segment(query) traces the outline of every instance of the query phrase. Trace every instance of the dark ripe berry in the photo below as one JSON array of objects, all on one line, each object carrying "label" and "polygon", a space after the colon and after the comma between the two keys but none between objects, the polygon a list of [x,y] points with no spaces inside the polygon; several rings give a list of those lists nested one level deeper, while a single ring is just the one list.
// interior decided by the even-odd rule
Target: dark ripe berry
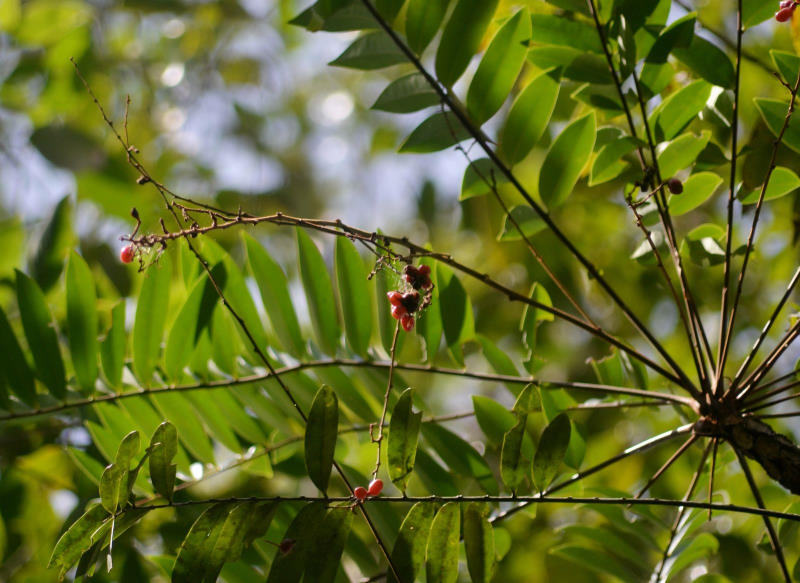
[{"label": "dark ripe berry", "polygon": [[419,301],[420,297],[418,292],[414,291],[402,295],[401,304],[406,310],[408,313],[412,313],[416,311],[419,306]]},{"label": "dark ripe berry", "polygon": [[396,291],[392,291],[387,293],[387,297],[389,301],[392,306],[397,306],[401,305],[402,299],[402,294]]},{"label": "dark ripe berry", "polygon": [[430,266],[422,265],[418,268],[412,265],[405,265],[403,272],[405,281],[409,283],[414,289],[428,289],[433,286],[429,278],[430,270]]},{"label": "dark ripe berry", "polygon": [[791,19],[795,8],[794,3],[792,6],[786,7],[781,9],[775,13],[775,17],[778,22],[785,22]]},{"label": "dark ripe berry", "polygon": [[134,247],[131,245],[124,247],[120,252],[120,261],[124,263],[128,264],[132,262],[134,258]]},{"label": "dark ripe berry", "polygon": [[353,494],[356,499],[361,502],[365,500],[368,494],[368,490],[361,486],[354,488]]},{"label": "dark ripe berry", "polygon": [[401,304],[402,305],[396,305],[392,307],[391,314],[393,318],[399,320],[403,317],[407,315],[407,311],[405,307]]},{"label": "dark ripe berry", "polygon": [[402,316],[400,321],[403,328],[406,332],[410,332],[413,329],[415,321],[413,316],[409,314],[406,314]]},{"label": "dark ripe berry", "polygon": [[683,193],[683,187],[682,182],[678,179],[673,177],[667,181],[667,185],[670,192],[675,195]]},{"label": "dark ripe berry", "polygon": [[367,491],[369,496],[377,496],[381,493],[383,486],[383,481],[379,479],[375,479],[370,482]]},{"label": "dark ripe berry", "polygon": [[291,552],[297,542],[293,539],[284,539],[278,546],[279,552],[284,555],[286,555]]}]

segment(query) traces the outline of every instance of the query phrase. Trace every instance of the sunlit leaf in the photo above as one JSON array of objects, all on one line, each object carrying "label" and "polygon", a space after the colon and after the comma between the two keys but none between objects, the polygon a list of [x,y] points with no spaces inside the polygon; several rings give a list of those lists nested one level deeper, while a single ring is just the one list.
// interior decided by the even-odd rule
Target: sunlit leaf
[{"label": "sunlit leaf", "polygon": [[539,192],[542,199],[549,208],[553,208],[565,202],[573,190],[592,152],[596,134],[596,119],[594,111],[574,121],[562,131],[550,147],[543,163],[539,178]]},{"label": "sunlit leaf", "polygon": [[444,19],[450,0],[409,0],[406,17],[406,34],[409,47],[418,55],[422,53],[436,34]]},{"label": "sunlit leaf", "polygon": [[[414,73],[395,80],[389,84],[379,96],[373,105],[373,109],[395,113],[410,113],[436,105],[440,102],[440,98],[421,74]],[[428,1],[425,5],[434,5],[436,2]]]},{"label": "sunlit leaf", "polygon": [[168,308],[170,291],[171,271],[171,264],[167,255],[163,255],[157,264],[148,268],[144,275],[144,279],[138,300],[133,332],[133,367],[139,380],[143,385],[148,386],[152,383],[153,372],[160,352],[162,334],[164,329]]},{"label": "sunlit leaf", "polygon": [[308,303],[312,324],[318,341],[323,349],[330,354],[335,354],[339,339],[340,331],[332,284],[324,261],[318,249],[306,232],[299,227],[296,231],[299,253],[298,257],[300,273]]},{"label": "sunlit leaf", "polygon": [[365,33],[357,39],[340,55],[328,64],[335,66],[365,70],[374,70],[406,62],[406,57],[388,35],[382,31]]},{"label": "sunlit leaf", "polygon": [[367,278],[367,272],[360,255],[351,241],[343,237],[337,237],[335,245],[335,268],[347,342],[356,353],[365,356],[369,346],[373,325],[371,304]]},{"label": "sunlit leaf", "polygon": [[444,28],[439,46],[436,54],[435,65],[436,76],[441,83],[447,87],[451,87],[463,74],[472,58],[478,50],[486,30],[498,4],[498,0],[458,0],[456,5]]}]

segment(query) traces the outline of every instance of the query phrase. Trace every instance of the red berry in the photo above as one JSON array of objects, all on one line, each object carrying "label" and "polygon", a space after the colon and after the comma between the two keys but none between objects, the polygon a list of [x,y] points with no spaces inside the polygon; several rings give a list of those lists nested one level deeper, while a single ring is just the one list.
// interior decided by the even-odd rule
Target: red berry
[{"label": "red berry", "polygon": [[784,22],[788,21],[792,17],[795,7],[793,4],[792,6],[780,9],[779,11],[775,13],[775,17],[778,22]]},{"label": "red berry", "polygon": [[402,294],[396,291],[392,291],[387,293],[387,297],[391,305],[395,306],[399,306],[402,301]]},{"label": "red berry", "polygon": [[379,479],[375,479],[370,482],[367,491],[370,496],[377,496],[381,493],[383,486],[383,481]]},{"label": "red berry", "polygon": [[401,322],[403,329],[407,332],[412,330],[414,326],[415,321],[413,316],[409,314],[402,315]]},{"label": "red berry", "polygon": [[365,500],[368,495],[368,490],[363,487],[360,486],[355,488],[353,492],[354,496],[357,500],[361,502]]},{"label": "red berry", "polygon": [[794,0],[784,0],[780,2],[780,8],[782,9],[791,7],[795,5],[795,4]]},{"label": "red berry", "polygon": [[430,266],[426,265],[421,265],[418,269],[419,273],[426,276],[430,274],[431,268],[430,270]]},{"label": "red berry", "polygon": [[683,193],[683,187],[682,182],[678,179],[673,177],[667,181],[667,185],[670,192],[675,195]]},{"label": "red berry", "polygon": [[391,313],[392,317],[398,320],[407,315],[407,309],[402,305],[396,305],[392,307]]},{"label": "red berry", "polygon": [[127,264],[132,262],[134,258],[134,247],[131,245],[124,247],[120,252],[120,261]]},{"label": "red berry", "polygon": [[405,265],[403,272],[405,281],[409,283],[414,289],[428,289],[433,286],[429,278],[430,266],[422,265],[418,268],[412,265]]}]

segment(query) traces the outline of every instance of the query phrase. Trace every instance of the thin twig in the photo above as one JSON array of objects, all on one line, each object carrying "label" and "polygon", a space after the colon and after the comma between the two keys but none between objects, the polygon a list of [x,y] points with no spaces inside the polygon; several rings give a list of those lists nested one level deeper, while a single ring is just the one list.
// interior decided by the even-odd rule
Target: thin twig
[{"label": "thin twig", "polygon": [[[390,362],[387,385],[383,401],[383,406],[380,421],[378,425],[378,436],[372,440],[376,443],[377,454],[375,466],[372,475],[373,479],[377,478],[379,469],[381,464],[381,448],[384,435],[383,433],[389,400],[391,393],[394,372],[397,343],[400,329],[400,321],[398,320],[395,327],[390,353]],[[371,429],[369,434],[373,435]]]},{"label": "thin twig", "polygon": [[654,474],[640,490],[635,497],[640,498],[663,474],[673,463],[679,459],[698,438],[698,435],[692,434]]}]

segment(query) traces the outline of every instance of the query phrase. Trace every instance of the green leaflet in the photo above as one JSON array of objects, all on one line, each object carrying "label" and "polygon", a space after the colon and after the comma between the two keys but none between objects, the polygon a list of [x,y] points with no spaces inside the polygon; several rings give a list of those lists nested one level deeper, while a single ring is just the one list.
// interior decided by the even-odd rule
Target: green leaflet
[{"label": "green leaflet", "polygon": [[122,372],[124,364],[126,345],[125,314],[125,301],[119,301],[111,310],[111,325],[105,337],[100,344],[100,354],[103,373],[106,381],[111,387],[119,388],[121,384]]},{"label": "green leaflet", "polygon": [[71,525],[69,529],[60,537],[54,548],[48,563],[48,568],[57,568],[59,573],[59,578],[63,579],[64,575],[78,560],[83,553],[91,547],[95,540],[99,539],[110,526],[110,516],[101,504],[92,503],[83,515]]},{"label": "green leaflet", "polygon": [[494,535],[492,526],[486,517],[486,507],[480,504],[472,503],[465,507],[463,521],[463,533],[468,569],[473,583],[489,583],[493,577],[496,565]]},{"label": "green leaflet", "polygon": [[[782,197],[792,192],[800,187],[800,178],[789,168],[778,166],[773,171],[766,189],[763,200],[766,201]],[[760,196],[760,188],[739,199],[744,204],[756,204]]]},{"label": "green leaflet", "polygon": [[[755,98],[754,102],[760,114],[773,136],[777,137],[780,133],[785,120],[788,107],[788,103],[783,100],[764,98]],[[782,143],[794,151],[800,153],[800,119],[793,115],[783,136]]]},{"label": "green leaflet", "polygon": [[498,4],[498,0],[458,0],[456,5],[444,29],[435,60],[435,69],[438,80],[447,87],[451,87],[461,77],[470,61],[478,50],[484,34],[486,30]]},{"label": "green leaflet", "polygon": [[365,70],[374,70],[406,62],[406,57],[388,35],[383,30],[364,34],[357,39],[340,55],[328,65]]},{"label": "green leaflet", "polygon": [[422,53],[436,34],[445,16],[450,0],[409,0],[406,17],[406,35],[409,47],[418,55]]},{"label": "green leaflet", "polygon": [[273,503],[239,502],[214,504],[199,516],[187,534],[178,552],[172,575],[172,583],[215,583],[224,563],[238,561],[245,547],[266,531],[278,505]]},{"label": "green leaflet", "polygon": [[317,529],[310,550],[312,559],[308,563],[304,580],[322,583],[334,583],[340,566],[341,556],[351,529],[354,517],[354,511],[347,507],[334,507],[329,509],[324,519]]},{"label": "green leaflet", "polygon": [[565,413],[561,413],[551,421],[542,433],[533,462],[533,479],[538,490],[543,493],[557,474],[560,466],[564,459],[570,439],[571,427],[570,421]]},{"label": "green leaflet", "polygon": [[401,395],[394,407],[390,419],[387,449],[388,469],[390,479],[401,491],[405,492],[408,480],[413,469],[415,460],[422,413],[413,411],[413,389],[408,388]]},{"label": "green leaflet", "polygon": [[431,526],[426,555],[426,574],[428,583],[455,583],[458,578],[458,566],[460,523],[461,515],[459,505],[454,503],[446,503],[437,513]]},{"label": "green leaflet", "polygon": [[417,502],[408,512],[403,521],[398,533],[391,555],[392,562],[398,571],[399,581],[396,580],[390,572],[387,577],[388,583],[413,583],[425,559],[426,552],[430,530],[438,505],[434,503]]},{"label": "green leaflet", "polygon": [[701,151],[705,148],[709,141],[711,136],[711,132],[706,130],[702,132],[699,138],[691,133],[684,134],[671,141],[658,155],[659,168],[662,176],[665,180],[672,176],[680,170],[689,166],[696,160]]},{"label": "green leaflet", "polygon": [[153,373],[160,352],[160,348],[169,302],[171,274],[171,263],[167,254],[161,256],[158,263],[149,267],[144,275],[144,279],[138,300],[133,332],[133,368],[142,386],[151,386]]},{"label": "green leaflet", "polygon": [[684,189],[682,194],[678,195],[670,195],[668,203],[669,211],[674,216],[678,216],[686,213],[701,205],[712,196],[717,189],[722,184],[723,179],[714,173],[708,172],[702,172],[691,175],[684,185]]},{"label": "green leaflet", "polygon": [[474,325],[474,319],[471,302],[462,284],[450,268],[441,263],[437,263],[435,270],[439,295],[439,310],[446,342],[456,358],[460,358],[462,344],[474,338],[475,334]]},{"label": "green leaflet", "polygon": [[480,158],[469,163],[464,173],[459,200],[463,201],[473,197],[480,196],[492,191],[492,188],[504,183],[508,182],[508,178],[492,161],[487,158]]},{"label": "green leaflet", "polygon": [[16,287],[18,303],[23,326],[29,349],[32,353],[36,367],[36,372],[40,379],[56,398],[63,398],[66,394],[66,383],[65,372],[52,315],[47,305],[43,292],[34,280],[17,269],[16,274]]},{"label": "green leaflet", "polygon": [[130,471],[130,464],[138,453],[140,445],[140,436],[138,431],[132,431],[124,437],[117,450],[114,463],[106,467],[100,479],[99,490],[102,505],[111,515],[127,504],[136,475]]},{"label": "green leaflet", "polygon": [[74,238],[72,227],[72,206],[69,196],[64,196],[56,206],[40,239],[31,267],[32,276],[43,291],[48,291],[57,281],[64,267],[64,261],[68,254]]},{"label": "green leaflet", "polygon": [[487,462],[469,443],[451,431],[435,423],[424,423],[422,427],[422,433],[426,441],[448,466],[451,471],[457,474],[475,479],[487,494],[496,495],[499,491],[497,483]]},{"label": "green leaflet", "polygon": [[296,231],[299,251],[299,269],[309,308],[312,323],[317,340],[323,350],[331,355],[335,354],[339,341],[340,331],[332,285],[323,259],[319,251],[307,233],[299,227]]},{"label": "green leaflet", "polygon": [[528,239],[547,228],[545,223],[536,211],[528,205],[519,205],[510,209],[509,215],[506,215],[502,231],[497,235],[497,240],[505,242],[518,241],[522,240],[523,236]]},{"label": "green leaflet", "polygon": [[[394,113],[411,113],[438,104],[440,100],[439,96],[430,86],[422,74],[413,73],[394,80],[388,85],[373,104],[372,109]],[[436,3],[429,0],[425,5],[432,5]]]},{"label": "green leaflet", "polygon": [[367,356],[373,326],[372,315],[372,306],[367,277],[367,273],[362,259],[352,242],[344,237],[337,237],[335,245],[334,262],[345,330],[346,339],[353,351],[362,356]]},{"label": "green leaflet", "polygon": [[527,9],[521,9],[514,14],[498,31],[490,43],[470,84],[467,94],[466,106],[472,120],[481,125],[495,114],[510,94],[524,62],[531,33],[531,22]]},{"label": "green leaflet", "polygon": [[308,418],[305,436],[305,461],[309,477],[312,481],[322,492],[326,493],[334,459],[334,455],[338,431],[338,400],[333,390],[324,384],[316,394]]},{"label": "green leaflet", "polygon": [[488,439],[488,444],[497,447],[501,446],[505,433],[515,425],[516,421],[516,417],[501,404],[487,397],[479,395],[473,395],[472,398],[474,411],[476,420],[479,426]]},{"label": "green leaflet", "polygon": [[97,358],[97,312],[96,303],[97,299],[92,272],[84,259],[74,251],[69,258],[66,277],[67,317],[70,351],[78,382],[84,394],[92,394],[98,373]]},{"label": "green leaflet", "polygon": [[667,97],[654,111],[650,116],[651,126],[655,128],[656,139],[660,141],[673,139],[702,111],[711,94],[712,86],[703,80],[697,80]]},{"label": "green leaflet", "polygon": [[7,400],[3,378],[14,394],[25,404],[33,406],[37,401],[35,389],[34,375],[20,346],[3,309],[0,306],[0,391],[4,402]]},{"label": "green leaflet", "polygon": [[177,466],[171,463],[177,452],[178,446],[176,429],[170,422],[165,421],[158,426],[151,439],[150,444],[149,468],[150,478],[156,492],[167,500],[171,502],[174,488]]},{"label": "green leaflet", "polygon": [[273,562],[266,583],[299,583],[309,560],[312,558],[311,551],[317,528],[324,521],[326,513],[325,505],[321,503],[313,503],[304,506],[296,515],[283,536],[283,540],[291,540],[296,541],[293,549],[288,554],[278,554]]},{"label": "green leaflet", "polygon": [[583,169],[592,153],[596,132],[596,120],[595,113],[591,112],[573,122],[562,131],[550,147],[543,163],[539,178],[539,194],[546,205],[552,209],[566,201],[573,190]]},{"label": "green leaflet", "polygon": [[426,119],[416,127],[399,148],[400,153],[431,153],[445,149],[471,137],[471,135],[454,114],[446,112],[437,112]]},{"label": "green leaflet", "polygon": [[296,356],[303,354],[305,350],[305,345],[296,314],[289,292],[286,275],[278,264],[269,254],[265,248],[249,235],[245,234],[243,238],[246,246],[248,262],[251,271],[259,289],[264,308],[270,320],[272,327],[286,350]]}]

